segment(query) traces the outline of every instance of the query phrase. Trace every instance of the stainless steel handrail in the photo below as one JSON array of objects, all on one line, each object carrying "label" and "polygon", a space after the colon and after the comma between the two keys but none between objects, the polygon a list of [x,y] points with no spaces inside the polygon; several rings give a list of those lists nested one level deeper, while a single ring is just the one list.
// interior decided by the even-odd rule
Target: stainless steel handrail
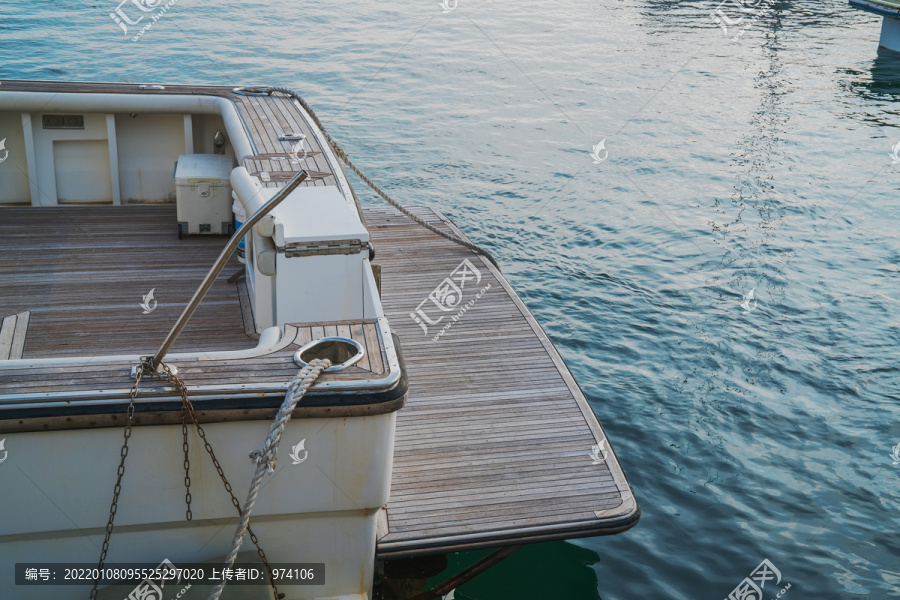
[{"label": "stainless steel handrail", "polygon": [[167,336],[151,360],[149,367],[153,370],[157,369],[168,352],[223,268],[240,241],[253,226],[264,216],[280,203],[309,176],[304,169],[287,183],[278,193],[251,216],[235,233],[220,254],[215,263],[202,282]]}]

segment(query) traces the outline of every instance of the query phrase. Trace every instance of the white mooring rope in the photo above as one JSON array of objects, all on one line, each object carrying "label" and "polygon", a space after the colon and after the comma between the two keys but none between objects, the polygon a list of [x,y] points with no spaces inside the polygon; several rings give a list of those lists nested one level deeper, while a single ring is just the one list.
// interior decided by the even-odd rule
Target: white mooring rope
[{"label": "white mooring rope", "polygon": [[[260,448],[250,453],[250,458],[256,462],[257,467],[249,490],[247,499],[241,511],[241,519],[234,535],[231,548],[224,565],[223,570],[232,567],[242,544],[244,535],[249,525],[249,519],[265,474],[274,472],[277,450],[284,429],[296,405],[304,396],[323,371],[331,365],[331,361],[327,359],[314,359],[301,369],[289,384],[284,401],[269,430],[268,436]],[[224,576],[210,593],[207,600],[218,600],[226,585]]]},{"label": "white mooring rope", "polygon": [[330,136],[312,108],[297,92],[289,88],[272,86],[263,89],[270,91],[276,91],[287,95],[296,100],[312,118],[337,156],[365,183],[379,196],[410,219],[436,234],[484,256],[499,270],[500,266],[490,252],[475,244],[462,239],[455,235],[447,233],[433,226],[411,212],[392,198],[368,177],[352,162],[347,154],[335,140]]}]

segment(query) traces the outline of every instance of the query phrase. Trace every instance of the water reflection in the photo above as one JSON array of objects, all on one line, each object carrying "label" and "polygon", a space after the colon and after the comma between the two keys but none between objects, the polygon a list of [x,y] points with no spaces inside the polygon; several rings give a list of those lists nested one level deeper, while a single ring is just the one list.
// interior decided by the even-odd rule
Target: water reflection
[{"label": "water reflection", "polygon": [[[868,99],[874,99],[897,98],[900,94],[900,53],[879,46],[876,57],[872,62],[870,73],[872,78],[866,82],[862,82],[863,96]],[[858,88],[857,93],[862,92]]]}]

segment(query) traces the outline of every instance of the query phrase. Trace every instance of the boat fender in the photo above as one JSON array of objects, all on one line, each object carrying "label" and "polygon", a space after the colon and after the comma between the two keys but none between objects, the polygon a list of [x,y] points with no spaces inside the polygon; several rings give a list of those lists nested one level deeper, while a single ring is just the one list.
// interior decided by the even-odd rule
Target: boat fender
[{"label": "boat fender", "polygon": [[270,277],[275,275],[276,269],[276,263],[277,251],[273,250],[262,250],[256,254],[256,266],[260,273]]},{"label": "boat fender", "polygon": [[260,236],[268,238],[274,237],[275,231],[275,226],[276,222],[275,217],[271,215],[262,218],[256,226],[256,231]]}]

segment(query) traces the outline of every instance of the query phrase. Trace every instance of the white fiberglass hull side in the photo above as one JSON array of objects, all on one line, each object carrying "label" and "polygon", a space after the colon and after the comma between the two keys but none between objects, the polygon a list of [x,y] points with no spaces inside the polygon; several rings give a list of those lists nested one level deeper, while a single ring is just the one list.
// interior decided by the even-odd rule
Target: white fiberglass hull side
[{"label": "white fiberglass hull side", "polygon": [[[251,526],[271,563],[325,563],[324,586],[279,586],[287,599],[368,598],[373,580],[377,512],[388,500],[393,452],[395,418],[394,412],[374,416],[290,421],[284,433],[275,473],[267,475],[251,517]],[[105,531],[123,436],[120,427],[4,434],[8,455],[4,465],[4,484],[0,489],[0,564],[74,562],[96,564]],[[239,517],[196,432],[189,428],[192,521],[185,521],[185,493],[181,426],[175,425],[135,427],[131,439],[107,563],[145,563],[149,569],[167,559],[176,564],[215,560],[226,555]],[[267,420],[204,424],[209,440],[242,505],[255,467],[247,455],[264,441],[270,424]],[[0,577],[0,599],[85,599],[91,586],[16,586],[10,577]],[[295,465],[290,450],[305,439],[305,450],[295,453],[303,461]],[[247,535],[241,552],[256,551]]]}]

